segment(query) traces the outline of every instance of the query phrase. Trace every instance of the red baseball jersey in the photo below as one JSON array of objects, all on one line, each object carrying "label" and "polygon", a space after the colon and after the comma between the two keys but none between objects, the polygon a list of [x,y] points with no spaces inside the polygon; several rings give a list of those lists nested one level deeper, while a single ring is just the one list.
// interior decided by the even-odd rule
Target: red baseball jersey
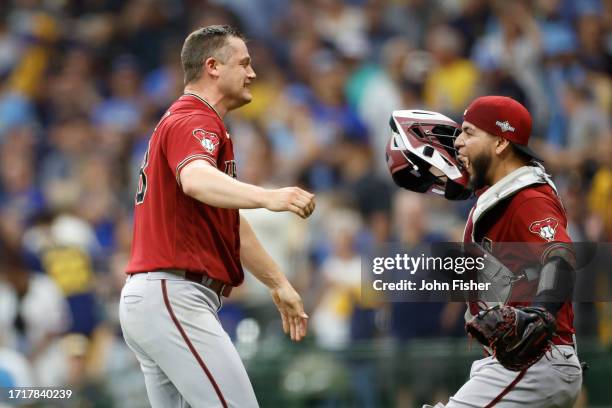
[{"label": "red baseball jersey", "polygon": [[127,273],[172,269],[182,269],[205,274],[234,286],[240,285],[244,277],[240,259],[239,210],[213,207],[198,201],[183,193],[179,177],[181,169],[194,160],[205,160],[218,169],[233,177],[237,175],[232,142],[219,115],[207,102],[194,95],[185,93],[166,112],[153,132],[140,172],[139,185],[135,202],[133,243]]},{"label": "red baseball jersey", "polygon": [[[547,184],[537,184],[525,188],[497,204],[480,217],[476,224],[475,231],[472,221],[473,208],[468,219],[463,242],[472,242],[472,230],[475,241],[493,253],[510,269],[519,274],[525,267],[532,266],[535,260],[541,262],[545,260],[549,252],[559,243],[570,243],[571,240],[567,232],[567,220],[565,211],[555,191]],[[575,331],[573,324],[573,310],[571,302],[566,302],[557,314],[557,333],[559,337],[554,340],[556,344],[569,344],[573,342],[572,335]],[[537,280],[533,282],[519,281],[513,289],[513,293],[536,295]],[[527,245],[503,245],[503,254],[499,254],[499,245],[496,252],[496,243],[527,243]],[[472,314],[478,313],[477,305],[471,302],[470,307]],[[513,305],[529,305],[524,302],[509,302]]]}]

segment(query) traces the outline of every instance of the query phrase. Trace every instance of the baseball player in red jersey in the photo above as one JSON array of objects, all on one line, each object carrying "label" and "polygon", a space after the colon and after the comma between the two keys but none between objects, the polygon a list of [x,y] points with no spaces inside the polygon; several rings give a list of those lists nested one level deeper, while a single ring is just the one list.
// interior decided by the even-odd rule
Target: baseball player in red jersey
[{"label": "baseball player in red jersey", "polygon": [[[512,293],[531,288],[536,295],[532,302],[513,302],[511,297],[509,304],[517,307],[530,305],[544,308],[556,318],[556,330],[551,351],[528,368],[517,372],[506,369],[493,355],[473,363],[469,379],[445,405],[439,403],[434,407],[572,407],[581,387],[582,371],[576,352],[573,322],[573,311],[570,299],[573,283],[573,254],[569,245],[566,214],[553,183],[540,164],[541,160],[527,145],[531,130],[531,116],[521,104],[510,98],[497,96],[485,96],[475,100],[466,110],[461,133],[455,141],[459,159],[470,175],[470,187],[477,192],[478,199],[469,216],[464,235],[464,243],[476,243],[491,252],[504,248],[503,243],[525,243],[522,252],[507,253],[503,258],[509,268],[519,270],[534,259],[538,259],[541,265],[536,280],[518,279]],[[479,313],[479,304],[471,301],[465,318],[469,320]]]},{"label": "baseball player in red jersey", "polygon": [[138,189],[135,200],[134,235],[127,280],[120,299],[120,320],[125,340],[136,355],[143,371],[149,400],[153,407],[254,407],[258,404],[245,369],[229,337],[220,325],[217,314],[224,296],[243,281],[243,264],[268,287],[282,318],[283,329],[297,342],[306,334],[308,316],[304,312],[301,299],[274,262],[260,244],[248,223],[239,213],[240,208],[265,208],[272,211],[290,211],[306,219],[315,208],[314,195],[296,187],[269,190],[237,181],[232,140],[222,120],[226,113],[251,101],[249,84],[256,77],[246,45],[240,33],[229,26],[210,26],[196,30],[187,37],[182,49],[181,58],[185,76],[185,92],[165,113],[154,130],[141,169]]}]

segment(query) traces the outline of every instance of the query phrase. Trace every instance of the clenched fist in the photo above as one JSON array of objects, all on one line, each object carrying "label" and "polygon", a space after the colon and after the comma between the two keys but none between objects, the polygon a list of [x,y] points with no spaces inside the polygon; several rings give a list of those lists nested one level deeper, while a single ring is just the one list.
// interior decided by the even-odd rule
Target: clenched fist
[{"label": "clenched fist", "polygon": [[297,187],[287,187],[273,190],[266,190],[264,198],[264,208],[274,212],[288,211],[292,212],[303,218],[307,218],[311,215],[315,208],[314,194],[308,192]]}]

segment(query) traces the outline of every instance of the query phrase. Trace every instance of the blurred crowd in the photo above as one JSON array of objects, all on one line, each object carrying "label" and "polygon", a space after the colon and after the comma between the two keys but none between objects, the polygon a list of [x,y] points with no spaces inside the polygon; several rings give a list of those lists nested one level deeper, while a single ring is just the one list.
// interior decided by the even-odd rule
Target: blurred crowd
[{"label": "blurred crowd", "polygon": [[[317,211],[307,222],[287,214],[253,210],[243,212],[264,244],[302,294],[311,318],[310,341],[326,350],[344,350],[356,343],[381,341],[402,344],[413,339],[462,336],[463,304],[387,304],[360,294],[361,254],[384,243],[398,243],[406,247],[441,241],[459,241],[471,202],[453,203],[396,189],[389,178],[384,155],[390,112],[396,109],[422,108],[442,112],[460,122],[464,108],[475,96],[489,94],[509,95],[526,105],[535,119],[531,144],[541,153],[560,190],[568,212],[571,235],[575,241],[612,241],[612,138],[610,116],[612,104],[612,2],[608,0],[546,0],[524,1],[462,0],[7,0],[0,3],[0,386],[71,385],[86,400],[107,406],[141,406],[144,386],[136,362],[122,341],[116,309],[130,247],[133,203],[139,167],[153,128],[167,107],[183,90],[180,48],[186,35],[202,25],[233,24],[245,32],[257,77],[252,87],[254,101],[225,118],[234,139],[240,180],[265,186],[300,185],[317,194]],[[279,318],[264,287],[250,278],[225,304],[220,318],[246,360],[256,355],[261,342],[281,336]],[[595,305],[577,316],[579,330],[605,344],[612,342],[612,312],[607,305]],[[375,392],[368,389],[368,366],[356,364],[354,380],[363,404],[373,406]],[[397,406],[409,406],[419,389],[417,380],[396,386]]]}]

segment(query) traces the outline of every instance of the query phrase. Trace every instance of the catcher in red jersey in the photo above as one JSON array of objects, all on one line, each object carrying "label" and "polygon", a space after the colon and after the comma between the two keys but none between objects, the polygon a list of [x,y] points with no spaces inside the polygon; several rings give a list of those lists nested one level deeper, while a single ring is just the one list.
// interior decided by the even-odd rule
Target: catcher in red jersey
[{"label": "catcher in red jersey", "polygon": [[227,26],[209,26],[194,31],[185,40],[181,54],[185,86],[184,94],[168,108],[153,132],[140,172],[139,184],[135,199],[133,244],[127,271],[128,277],[120,299],[120,321],[125,341],[135,354],[144,374],[148,397],[153,407],[256,407],[258,403],[245,369],[229,337],[220,325],[217,313],[224,297],[243,281],[243,265],[268,287],[281,316],[284,331],[296,342],[306,335],[308,319],[300,297],[259,242],[249,224],[239,213],[239,209],[265,208],[271,211],[290,211],[306,219],[315,209],[314,195],[297,187],[268,190],[236,180],[236,165],[231,138],[223,122],[226,113],[249,102],[252,97],[248,86],[256,77],[243,36],[236,30]]},{"label": "catcher in red jersey", "polygon": [[483,302],[470,302],[466,315],[466,330],[485,346],[490,356],[473,363],[468,381],[452,396],[447,404],[438,403],[435,407],[572,407],[581,388],[582,370],[576,351],[571,300],[574,278],[574,258],[567,230],[567,218],[553,182],[545,172],[538,157],[528,146],[532,119],[527,109],[510,97],[486,96],[475,99],[465,112],[462,132],[455,141],[459,161],[469,174],[469,189],[477,192],[478,199],[469,216],[464,235],[464,243],[476,244],[485,250],[494,253],[506,243],[525,243],[523,253],[506,254],[503,264],[511,270],[518,270],[529,260],[538,259],[539,265],[535,273],[518,275],[513,281],[512,293],[520,292],[521,286],[532,287],[535,297],[530,301],[513,302],[512,296],[503,304],[494,305]]}]

